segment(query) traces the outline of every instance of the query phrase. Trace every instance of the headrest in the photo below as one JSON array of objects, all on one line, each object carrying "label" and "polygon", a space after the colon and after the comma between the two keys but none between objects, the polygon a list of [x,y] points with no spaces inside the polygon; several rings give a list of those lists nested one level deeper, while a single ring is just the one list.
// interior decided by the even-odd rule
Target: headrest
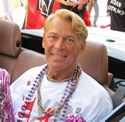
[{"label": "headrest", "polygon": [[10,56],[17,57],[19,53],[21,50],[21,32],[19,26],[15,23],[10,22],[8,21],[0,20],[0,53],[2,53]]}]

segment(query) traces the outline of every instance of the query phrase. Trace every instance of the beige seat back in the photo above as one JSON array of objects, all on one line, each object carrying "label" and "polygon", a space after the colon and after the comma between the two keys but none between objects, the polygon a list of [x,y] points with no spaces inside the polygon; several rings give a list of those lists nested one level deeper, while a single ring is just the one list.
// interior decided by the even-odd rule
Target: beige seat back
[{"label": "beige seat back", "polygon": [[104,44],[100,43],[92,42],[94,41],[87,40],[86,47],[83,53],[78,57],[78,61],[81,65],[83,69],[86,73],[92,77],[101,84],[103,84],[107,81],[108,75],[108,61],[107,50]]},{"label": "beige seat back", "polygon": [[12,75],[11,82],[13,82],[21,75],[26,71],[31,68],[37,66],[43,65],[43,64],[47,63],[47,61],[44,54],[41,54],[37,52],[31,50],[25,49],[22,48],[22,50],[19,56],[18,57],[18,58],[13,69]]},{"label": "beige seat back", "polygon": [[39,53],[31,50],[25,49],[21,47],[21,32],[19,27],[16,23],[12,23],[7,21],[0,20],[0,67],[7,70],[11,76],[11,83],[13,82],[21,75],[27,70],[33,67],[45,64],[46,63],[47,63],[45,56],[45,55]]},{"label": "beige seat back", "polygon": [[0,21],[0,67],[5,69],[11,74],[13,71],[14,66],[16,62],[16,60],[21,50],[21,35],[19,26],[14,23],[9,22],[1,20]]},{"label": "beige seat back", "polygon": [[106,46],[102,43],[96,42],[89,40],[86,41],[86,46],[84,52],[78,57],[78,61],[81,65],[83,69],[84,73],[85,72],[92,77],[98,82],[106,88],[106,89],[109,93],[111,97],[112,98],[115,92],[109,88],[111,82],[113,78],[113,74],[108,72],[108,59],[107,50]]}]

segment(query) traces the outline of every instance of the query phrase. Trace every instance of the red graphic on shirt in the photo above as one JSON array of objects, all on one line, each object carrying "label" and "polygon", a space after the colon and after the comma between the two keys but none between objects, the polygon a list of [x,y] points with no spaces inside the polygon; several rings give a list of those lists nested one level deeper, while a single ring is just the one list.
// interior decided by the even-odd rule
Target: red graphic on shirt
[{"label": "red graphic on shirt", "polygon": [[7,15],[3,15],[5,16],[0,17],[1,20],[9,20],[9,19]]},{"label": "red graphic on shirt", "polygon": [[31,81],[27,81],[27,85],[28,87],[31,83]]},{"label": "red graphic on shirt", "polygon": [[[53,116],[53,114],[51,115],[44,115],[44,116],[37,118],[35,118],[41,122],[42,120],[46,120],[43,122],[48,122],[49,118],[52,116]],[[50,107],[47,111],[47,112],[51,110],[51,109]]]},{"label": "red graphic on shirt", "polygon": [[[26,108],[25,109],[30,111],[29,114],[25,114],[24,112],[23,117],[24,117],[28,119],[27,121],[29,121],[30,115],[32,111],[32,109],[36,99],[36,97],[32,100],[34,101],[29,102]],[[22,108],[24,108],[23,104],[21,107]],[[23,96],[23,100],[24,102],[24,97],[26,96]],[[20,115],[20,112],[18,112],[18,115]]]}]

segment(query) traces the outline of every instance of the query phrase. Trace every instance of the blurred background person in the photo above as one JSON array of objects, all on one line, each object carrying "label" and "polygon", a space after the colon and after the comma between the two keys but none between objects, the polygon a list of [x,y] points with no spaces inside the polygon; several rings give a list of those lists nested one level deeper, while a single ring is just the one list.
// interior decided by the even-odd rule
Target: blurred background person
[{"label": "blurred background person", "polygon": [[95,13],[93,22],[93,26],[96,27],[97,27],[96,23],[98,19],[99,15],[99,10],[98,1],[96,0],[94,0],[94,4],[93,5]]},{"label": "blurred background person", "polygon": [[91,11],[94,3],[94,0],[91,0],[88,4],[88,10],[91,15]]},{"label": "blurred background person", "polygon": [[97,22],[99,15],[99,8],[98,1],[96,0],[91,0],[89,4],[88,5],[88,10],[91,16],[91,11],[93,6],[95,13],[93,23],[93,27],[97,27],[96,21]]},{"label": "blurred background person", "polygon": [[67,9],[74,12],[75,13],[81,17],[84,21],[86,25],[87,26],[91,27],[93,25],[91,23],[89,11],[88,12],[87,6],[90,1],[91,0],[57,0],[55,1],[59,2],[60,6],[60,9]]},{"label": "blurred background person", "polygon": [[83,19],[83,14],[87,9],[86,8],[89,1],[90,0],[80,0],[79,4],[77,0],[57,0],[60,4],[60,8],[63,9],[67,9],[72,11],[78,15]]},{"label": "blurred background person", "polygon": [[111,20],[110,18],[111,22],[110,20],[110,26],[111,30],[115,30],[125,32],[125,0],[108,0],[108,5],[107,10],[109,13]]}]

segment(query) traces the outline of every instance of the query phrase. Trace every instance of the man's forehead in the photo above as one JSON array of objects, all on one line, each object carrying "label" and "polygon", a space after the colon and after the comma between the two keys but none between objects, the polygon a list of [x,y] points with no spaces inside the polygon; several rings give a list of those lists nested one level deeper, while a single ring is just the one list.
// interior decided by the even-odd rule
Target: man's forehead
[{"label": "man's forehead", "polygon": [[[68,22],[71,23],[71,20],[70,19],[66,19],[56,16],[51,20],[50,24],[51,23],[55,23],[55,21],[57,25],[57,22]],[[68,24],[69,23],[67,23],[67,24]]]}]

